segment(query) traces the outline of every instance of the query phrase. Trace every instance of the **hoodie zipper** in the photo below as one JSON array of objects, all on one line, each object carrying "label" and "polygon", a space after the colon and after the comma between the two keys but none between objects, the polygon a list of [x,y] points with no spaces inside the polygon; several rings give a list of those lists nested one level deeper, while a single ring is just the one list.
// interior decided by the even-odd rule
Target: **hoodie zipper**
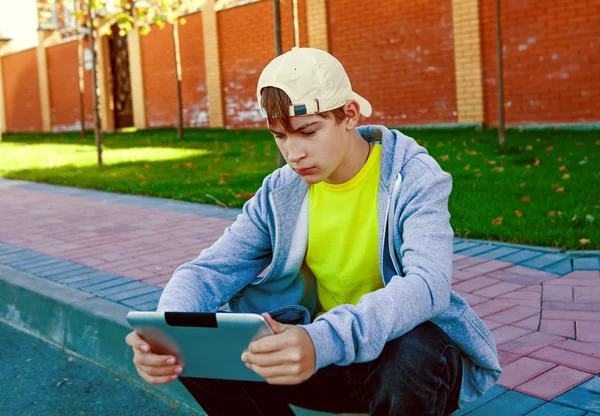
[{"label": "hoodie zipper", "polygon": [[[390,258],[391,258],[396,275],[400,275],[399,270],[399,266],[397,262],[393,242],[393,227],[394,209],[393,205],[396,198],[396,194],[398,191],[402,182],[402,177],[400,173],[398,173],[392,192],[388,197],[388,202],[386,210],[386,224],[384,228],[384,236],[387,234],[387,240]],[[386,285],[383,270],[383,258],[381,264],[381,274],[384,286]],[[382,246],[382,256],[383,254],[383,245]],[[384,238],[383,244],[386,243]]]}]

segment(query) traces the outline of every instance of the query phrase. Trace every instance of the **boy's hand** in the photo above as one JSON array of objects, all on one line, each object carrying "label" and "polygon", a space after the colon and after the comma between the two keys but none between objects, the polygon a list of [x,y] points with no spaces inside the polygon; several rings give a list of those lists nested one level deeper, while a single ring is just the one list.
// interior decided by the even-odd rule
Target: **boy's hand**
[{"label": "boy's hand", "polygon": [[243,353],[242,358],[247,367],[266,379],[269,384],[275,384],[292,385],[301,383],[311,377],[314,372],[316,362],[315,351],[310,337],[304,329],[293,325],[283,324],[272,319],[269,314],[264,312],[263,316],[275,334],[253,341],[249,346],[249,351]]},{"label": "boy's hand", "polygon": [[128,334],[125,342],[133,348],[134,356],[133,361],[140,377],[150,384],[155,385],[166,384],[175,380],[180,372],[183,371],[183,367],[175,362],[175,357],[168,355],[161,355],[152,353],[148,344],[134,331]]}]

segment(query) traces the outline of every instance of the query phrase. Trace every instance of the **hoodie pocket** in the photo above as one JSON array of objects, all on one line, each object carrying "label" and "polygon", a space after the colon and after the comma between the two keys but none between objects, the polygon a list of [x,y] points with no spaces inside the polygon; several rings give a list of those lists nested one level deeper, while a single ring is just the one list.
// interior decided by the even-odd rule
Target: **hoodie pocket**
[{"label": "hoodie pocket", "polygon": [[300,305],[291,305],[276,309],[272,311],[268,312],[273,319],[279,322],[287,324],[298,325],[306,325],[310,323],[310,314],[308,310],[304,307]]}]

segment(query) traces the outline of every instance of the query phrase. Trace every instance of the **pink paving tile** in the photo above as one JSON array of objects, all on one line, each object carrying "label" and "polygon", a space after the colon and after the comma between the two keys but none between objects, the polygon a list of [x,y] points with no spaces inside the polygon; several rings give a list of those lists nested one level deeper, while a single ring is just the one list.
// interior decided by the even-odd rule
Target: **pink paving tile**
[{"label": "pink paving tile", "polygon": [[508,293],[523,287],[523,286],[514,283],[508,282],[501,282],[494,285],[486,287],[486,288],[475,291],[473,294],[492,298],[499,296],[503,294]]},{"label": "pink paving tile", "polygon": [[[536,350],[565,340],[565,338],[539,332],[533,332],[531,333],[503,344],[498,345],[498,349],[520,355],[525,356]],[[498,330],[501,330],[503,327]]]},{"label": "pink paving tile", "polygon": [[502,351],[498,351],[498,354],[499,362],[502,368],[518,360],[521,356],[514,354]]},{"label": "pink paving tile", "polygon": [[466,272],[461,270],[453,270],[452,279],[452,280],[457,282],[473,278],[474,277],[481,275],[482,274]]},{"label": "pink paving tile", "polygon": [[593,278],[600,278],[600,271],[589,271],[577,270],[579,271],[574,271],[562,277],[563,279],[578,278],[588,279]]},{"label": "pink paving tile", "polygon": [[457,270],[461,270],[478,264],[484,263],[490,261],[484,258],[474,257],[467,257],[467,258],[456,261],[453,264],[453,268]]},{"label": "pink paving tile", "polygon": [[532,332],[531,330],[516,327],[508,325],[497,328],[491,331],[495,342],[498,345],[506,343],[519,338]]},{"label": "pink paving tile", "polygon": [[589,342],[600,343],[600,322],[595,322],[576,320],[576,332],[577,340],[585,342]]},{"label": "pink paving tile", "polygon": [[511,325],[521,328],[528,329],[533,331],[537,331],[540,323],[540,318],[538,314],[534,315],[521,321],[516,322]]},{"label": "pink paving tile", "polygon": [[553,301],[568,302],[573,302],[573,286],[551,285],[545,285],[543,293],[543,302]]},{"label": "pink paving tile", "polygon": [[586,278],[588,279],[580,278],[558,278],[560,279],[555,279],[544,283],[545,287],[547,285],[577,286],[596,287],[600,286],[600,279],[596,278]]},{"label": "pink paving tile", "polygon": [[556,364],[544,361],[523,357],[519,359],[503,368],[503,372],[497,384],[508,389],[512,389],[555,367]]},{"label": "pink paving tile", "polygon": [[145,279],[156,276],[154,274],[149,272],[135,269],[133,270],[128,271],[123,275],[126,277],[132,278],[138,280],[140,280]]},{"label": "pink paving tile", "polygon": [[484,288],[495,284],[500,282],[499,280],[490,278],[485,276],[475,277],[475,278],[464,281],[454,286],[454,289],[470,293]]},{"label": "pink paving tile", "polygon": [[593,375],[561,366],[558,366],[519,386],[513,390],[549,401],[592,377]]},{"label": "pink paving tile", "polygon": [[542,284],[535,284],[533,285],[527,286],[523,288],[518,290],[518,291],[525,292],[530,292],[539,293],[541,297],[542,289]]},{"label": "pink paving tile", "polygon": [[600,312],[600,302],[593,303],[559,302],[543,302],[543,310],[553,310],[576,311]]},{"label": "pink paving tile", "polygon": [[540,308],[519,305],[514,307],[492,315],[485,317],[489,320],[498,322],[506,324],[511,324],[515,322],[521,321],[532,316],[540,314]]},{"label": "pink paving tile", "polygon": [[517,265],[510,268],[506,269],[507,272],[518,274],[525,276],[529,276],[547,278],[555,278],[559,277],[559,275],[546,272],[522,266]]},{"label": "pink paving tile", "polygon": [[464,292],[458,291],[455,292],[461,296],[461,297],[467,301],[470,306],[473,306],[483,302],[489,301],[489,298],[484,297]]},{"label": "pink paving tile", "polygon": [[574,289],[574,301],[577,303],[600,303],[600,286],[594,287],[582,287],[576,286],[572,289]]},{"label": "pink paving tile", "polygon": [[457,262],[464,259],[468,258],[468,257],[463,255],[457,254],[453,254],[453,262]]},{"label": "pink paving tile", "polygon": [[536,285],[550,280],[553,278],[546,276],[532,275],[530,276],[514,273],[507,271],[510,269],[506,269],[487,273],[486,275],[497,279],[527,286]]},{"label": "pink paving tile", "polygon": [[492,314],[508,309],[515,306],[515,304],[511,302],[497,299],[494,299],[487,302],[484,302],[477,305],[473,306],[473,309],[479,317],[485,317]]},{"label": "pink paving tile", "polygon": [[486,320],[487,319],[482,319],[482,321],[490,331],[500,327],[504,325],[505,324],[497,322]]},{"label": "pink paving tile", "polygon": [[550,310],[542,309],[542,318],[559,319],[567,320],[588,321],[600,321],[600,312],[581,311],[559,310]]},{"label": "pink paving tile", "polygon": [[561,336],[568,338],[575,339],[575,322],[567,320],[561,320],[547,319],[541,319],[540,332],[554,335]]},{"label": "pink paving tile", "polygon": [[600,343],[590,343],[572,340],[567,340],[553,345],[553,347],[567,350],[589,355],[595,357],[600,357]]},{"label": "pink paving tile", "polygon": [[595,374],[600,373],[600,358],[598,358],[562,349],[551,347],[546,347],[529,354],[528,357],[546,361],[567,367],[586,372]]},{"label": "pink paving tile", "polygon": [[161,276],[156,276],[149,278],[140,280],[146,283],[151,284],[157,286],[164,287],[168,281],[169,281],[171,276],[159,275]]},{"label": "pink paving tile", "polygon": [[532,291],[524,291],[525,288],[511,292],[498,296],[499,299],[522,300],[532,300],[538,302],[538,305],[541,301],[541,293]]},{"label": "pink paving tile", "polygon": [[462,270],[468,272],[479,274],[486,274],[486,273],[504,269],[514,266],[515,264],[496,260],[491,260],[484,263],[481,263]]}]

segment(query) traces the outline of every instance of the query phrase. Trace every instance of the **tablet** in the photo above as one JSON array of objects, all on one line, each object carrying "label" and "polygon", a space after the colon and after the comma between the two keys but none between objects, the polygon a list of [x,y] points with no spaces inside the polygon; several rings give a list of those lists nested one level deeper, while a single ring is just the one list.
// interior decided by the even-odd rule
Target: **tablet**
[{"label": "tablet", "polygon": [[251,341],[274,333],[263,317],[257,314],[231,313],[162,312],[129,311],[126,318],[133,329],[150,345],[152,353],[173,355],[184,368],[180,376],[206,378],[252,381],[265,381],[265,379],[246,367],[241,358],[242,353],[246,351]]}]

